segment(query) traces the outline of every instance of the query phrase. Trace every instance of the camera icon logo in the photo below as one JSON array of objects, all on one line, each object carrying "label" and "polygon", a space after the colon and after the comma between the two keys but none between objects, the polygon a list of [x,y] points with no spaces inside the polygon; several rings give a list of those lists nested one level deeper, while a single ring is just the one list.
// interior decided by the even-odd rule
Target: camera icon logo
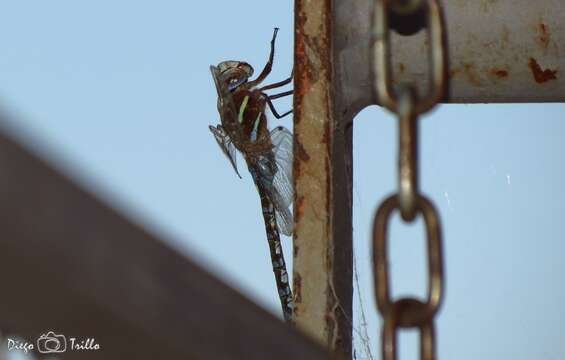
[{"label": "camera icon logo", "polygon": [[67,345],[66,339],[64,335],[58,335],[53,332],[54,331],[50,331],[45,334],[42,334],[37,340],[37,350],[41,353],[45,354],[54,353],[62,353],[66,351]]}]

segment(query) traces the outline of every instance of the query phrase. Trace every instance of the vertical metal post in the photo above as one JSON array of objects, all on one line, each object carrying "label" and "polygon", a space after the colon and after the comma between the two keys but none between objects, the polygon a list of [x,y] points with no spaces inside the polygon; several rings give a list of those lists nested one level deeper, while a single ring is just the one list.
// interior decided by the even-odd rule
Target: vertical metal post
[{"label": "vertical metal post", "polygon": [[352,225],[351,206],[352,150],[351,145],[352,129],[344,124],[343,117],[335,114],[336,99],[333,88],[332,47],[332,0],[313,1],[297,0],[295,4],[295,60],[294,131],[295,137],[294,184],[295,188],[294,275],[295,308],[294,321],[297,327],[316,339],[329,348],[351,358],[352,308]]}]

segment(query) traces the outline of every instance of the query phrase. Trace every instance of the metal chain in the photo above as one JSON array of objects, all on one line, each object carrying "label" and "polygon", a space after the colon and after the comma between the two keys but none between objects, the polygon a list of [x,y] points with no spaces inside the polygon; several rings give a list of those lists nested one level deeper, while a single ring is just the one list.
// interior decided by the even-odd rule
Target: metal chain
[{"label": "metal chain", "polygon": [[[397,331],[401,328],[418,328],[420,332],[420,358],[430,360],[435,358],[435,344],[434,317],[442,300],[443,288],[443,275],[440,226],[438,214],[431,202],[419,193],[417,185],[418,163],[417,156],[418,116],[434,107],[444,96],[446,83],[445,52],[445,42],[443,34],[443,19],[438,0],[420,0],[426,7],[430,62],[430,88],[426,97],[418,98],[414,86],[404,84],[398,87],[395,94],[392,89],[391,71],[390,34],[388,23],[388,11],[394,11],[406,3],[417,3],[404,0],[376,0],[373,16],[373,40],[374,62],[378,103],[397,115],[399,122],[399,148],[398,193],[389,197],[381,204],[376,213],[373,226],[373,259],[376,303],[379,311],[384,320],[382,330],[382,360],[392,360],[397,358]],[[428,276],[428,296],[425,302],[412,298],[391,299],[387,248],[388,224],[392,213],[395,209],[399,210],[404,221],[412,222],[418,214],[422,214],[426,225]],[[404,11],[396,16],[406,16],[408,12]]]}]

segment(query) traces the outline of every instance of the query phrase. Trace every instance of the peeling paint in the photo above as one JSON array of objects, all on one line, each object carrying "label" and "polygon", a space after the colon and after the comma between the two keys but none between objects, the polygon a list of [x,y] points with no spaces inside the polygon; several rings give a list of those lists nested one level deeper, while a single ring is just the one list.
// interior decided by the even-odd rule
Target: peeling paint
[{"label": "peeling paint", "polygon": [[299,222],[302,215],[304,211],[305,204],[304,203],[305,200],[303,196],[298,196],[295,202],[295,217],[297,222]]},{"label": "peeling paint", "polygon": [[494,68],[490,69],[490,74],[495,77],[499,79],[504,79],[508,78],[509,74],[508,70],[501,68]]},{"label": "peeling paint", "polygon": [[549,69],[542,70],[541,66],[538,63],[534,58],[530,58],[529,62],[529,66],[532,72],[534,79],[537,83],[544,83],[548,81],[557,79],[557,70],[553,70]]},{"label": "peeling paint", "polygon": [[449,75],[450,77],[455,78],[460,74],[464,75],[470,84],[477,86],[483,86],[483,83],[478,72],[475,67],[474,63],[463,63],[460,67],[456,67],[450,70]]},{"label": "peeling paint", "polygon": [[[294,273],[293,282],[293,287],[294,301],[295,305],[299,305],[302,301],[301,291],[302,289],[302,279],[299,273]],[[297,306],[296,306],[294,310],[295,315],[299,307]]]},{"label": "peeling paint", "polygon": [[310,160],[310,157],[304,147],[300,141],[296,140],[295,139],[294,146],[295,144],[294,151],[295,149],[295,154],[301,161],[306,162]]},{"label": "peeling paint", "polygon": [[538,35],[537,40],[541,47],[545,49],[547,49],[551,39],[551,34],[550,34],[548,25],[542,22],[540,22],[537,27]]},{"label": "peeling paint", "polygon": [[[303,84],[299,87],[295,87],[295,98],[300,98],[310,89],[310,73],[306,64],[307,59],[305,47],[305,42],[299,41],[295,41],[295,60],[296,74],[294,83]],[[299,31],[304,28],[304,24],[306,21],[306,15],[302,12],[296,12],[296,26],[297,32],[296,37],[302,37]],[[300,113],[300,103],[294,105],[294,112]],[[295,121],[300,122],[300,117],[296,117]]]}]

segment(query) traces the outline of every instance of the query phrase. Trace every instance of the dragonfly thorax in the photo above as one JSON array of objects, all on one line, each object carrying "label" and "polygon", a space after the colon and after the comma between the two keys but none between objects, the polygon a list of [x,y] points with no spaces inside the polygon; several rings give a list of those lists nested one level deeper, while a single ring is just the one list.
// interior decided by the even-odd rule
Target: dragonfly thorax
[{"label": "dragonfly thorax", "polygon": [[264,94],[258,90],[250,90],[240,87],[232,92],[234,103],[238,112],[238,120],[241,129],[246,139],[255,145],[262,144],[260,148],[269,149],[270,147],[269,131],[267,127],[267,118],[265,112],[266,102]]}]

